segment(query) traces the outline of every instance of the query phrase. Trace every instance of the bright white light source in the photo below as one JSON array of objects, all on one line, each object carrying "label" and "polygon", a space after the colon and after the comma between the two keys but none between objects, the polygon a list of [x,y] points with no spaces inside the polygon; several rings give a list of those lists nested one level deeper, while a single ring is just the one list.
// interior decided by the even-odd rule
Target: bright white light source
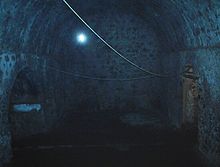
[{"label": "bright white light source", "polygon": [[86,43],[87,39],[86,35],[82,33],[81,33],[77,35],[77,41],[81,44],[82,44]]}]

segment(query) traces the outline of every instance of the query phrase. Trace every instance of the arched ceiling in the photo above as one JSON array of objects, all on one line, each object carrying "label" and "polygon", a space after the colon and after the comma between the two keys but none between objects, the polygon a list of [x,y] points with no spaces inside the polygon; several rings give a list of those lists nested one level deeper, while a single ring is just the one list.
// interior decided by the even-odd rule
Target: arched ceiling
[{"label": "arched ceiling", "polygon": [[[69,0],[68,2],[87,20],[88,16],[96,14],[104,15],[110,8],[123,12],[130,12],[143,19],[149,25],[154,28],[155,32],[157,33],[162,46],[167,49],[174,50],[218,45],[219,35],[219,2],[212,0],[166,0],[136,0],[126,1],[124,0],[119,2],[115,0],[110,1],[104,0],[96,0],[91,2],[90,0],[78,1]],[[56,50],[63,49],[66,45],[59,40],[61,37],[60,32],[68,34],[66,26],[67,25],[81,24],[69,9],[65,5],[62,0],[20,0],[16,1],[8,0],[1,0],[0,5],[0,21],[1,27],[0,36],[1,50],[15,50],[19,52],[39,53],[48,54],[56,54]]]}]

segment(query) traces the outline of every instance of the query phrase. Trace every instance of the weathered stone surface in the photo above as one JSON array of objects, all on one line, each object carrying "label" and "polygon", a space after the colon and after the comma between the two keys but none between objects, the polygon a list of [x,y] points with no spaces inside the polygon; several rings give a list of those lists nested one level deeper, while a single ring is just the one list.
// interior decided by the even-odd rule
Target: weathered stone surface
[{"label": "weathered stone surface", "polygon": [[0,65],[1,77],[0,90],[1,94],[0,99],[0,151],[0,166],[4,163],[9,161],[12,155],[11,144],[11,133],[9,121],[9,101],[10,91],[17,73],[21,67],[25,64],[23,60],[19,59],[15,59],[16,54],[9,52],[5,52],[0,55],[1,59],[0,60]]},{"label": "weathered stone surface", "polygon": [[[159,115],[165,118],[169,117],[171,123],[177,127],[181,125],[182,98],[181,73],[186,63],[192,63],[200,77],[198,83],[200,88],[199,113],[199,145],[201,151],[217,164],[219,163],[219,123],[220,83],[219,72],[220,67],[219,50],[220,4],[218,0],[175,0],[169,1],[153,0],[149,1],[139,0],[134,1],[98,0],[92,2],[88,0],[80,1],[69,1],[94,29],[98,31],[106,40],[127,57],[142,67],[155,72],[167,73],[173,77],[169,78],[148,78],[144,80],[140,80],[125,82],[110,82],[82,80],[47,68],[49,66],[75,73],[110,78],[118,78],[137,77],[144,74],[121,60],[83,26],[61,1],[46,0],[21,0],[17,1],[9,0],[0,0],[0,94],[1,98],[0,109],[0,162],[7,162],[10,157],[10,143],[11,137],[8,119],[10,101],[12,88],[19,84],[30,86],[34,85],[34,89],[38,89],[38,93],[33,97],[32,101],[40,101],[43,107],[43,112],[39,115],[32,113],[28,115],[12,115],[13,127],[17,127],[15,134],[20,134],[20,137],[42,132],[57,126],[57,122],[61,122],[70,117],[72,112],[86,111],[93,112],[110,112],[125,111],[124,115],[138,115],[142,112],[148,113],[161,111]],[[75,43],[75,34],[80,30],[88,34],[91,42],[86,46],[80,46]],[[22,71],[28,75],[24,75],[28,82],[20,82],[17,76],[28,63],[30,70]],[[129,116],[126,121],[130,122],[134,119]],[[145,116],[137,119],[146,121]],[[19,98],[13,97],[15,101]]]}]

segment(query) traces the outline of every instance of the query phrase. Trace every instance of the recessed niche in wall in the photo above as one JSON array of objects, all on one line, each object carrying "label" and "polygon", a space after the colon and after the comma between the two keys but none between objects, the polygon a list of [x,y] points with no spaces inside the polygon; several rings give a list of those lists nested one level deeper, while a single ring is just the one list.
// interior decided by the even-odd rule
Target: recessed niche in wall
[{"label": "recessed niche in wall", "polygon": [[34,76],[33,72],[29,69],[27,69],[22,71],[18,74],[18,75],[13,86],[13,88],[11,92],[11,99],[10,99],[12,104],[38,104],[40,91],[39,92],[39,87],[38,87],[36,78],[32,77]]}]

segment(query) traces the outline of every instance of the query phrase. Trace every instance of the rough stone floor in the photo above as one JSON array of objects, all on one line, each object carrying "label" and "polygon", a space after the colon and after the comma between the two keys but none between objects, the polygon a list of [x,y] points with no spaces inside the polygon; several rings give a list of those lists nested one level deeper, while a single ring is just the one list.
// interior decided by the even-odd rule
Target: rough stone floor
[{"label": "rough stone floor", "polygon": [[16,142],[14,142],[14,158],[8,167],[92,167],[162,167],[201,167],[205,166],[203,161],[199,158],[194,150],[195,144],[190,133],[185,133],[174,131],[165,126],[160,128],[153,126],[149,126],[133,127],[115,122],[102,121],[94,120],[90,120],[86,118],[81,118],[73,121],[66,122],[65,128],[63,127],[49,134],[36,135]]}]

